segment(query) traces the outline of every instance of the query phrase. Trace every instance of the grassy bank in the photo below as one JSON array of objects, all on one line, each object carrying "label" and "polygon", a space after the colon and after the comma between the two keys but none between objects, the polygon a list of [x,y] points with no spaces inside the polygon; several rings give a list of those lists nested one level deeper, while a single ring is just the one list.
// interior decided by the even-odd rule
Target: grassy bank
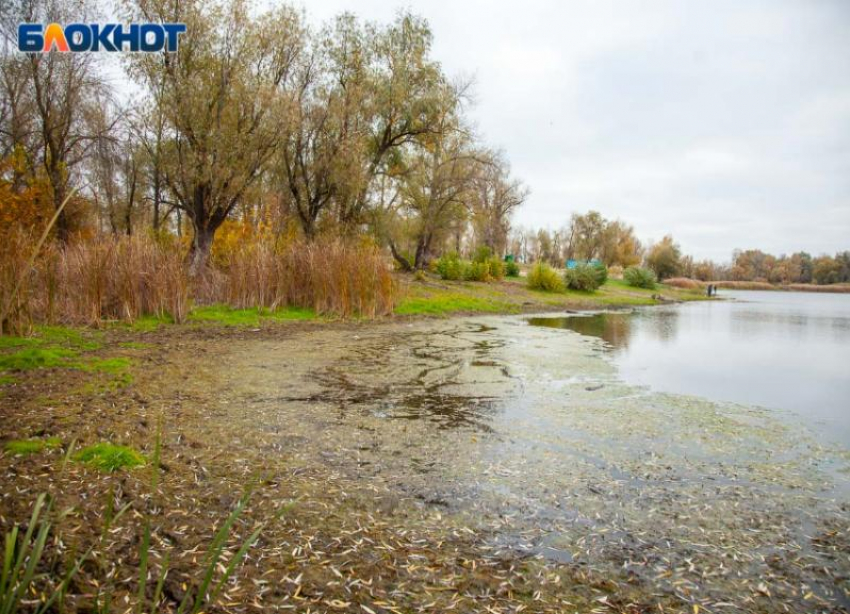
[{"label": "grassy bank", "polygon": [[552,293],[528,289],[524,278],[508,278],[499,282],[489,283],[444,281],[432,276],[421,280],[406,277],[401,280],[402,297],[395,309],[395,314],[399,316],[470,314],[481,313],[501,313],[508,314],[563,310],[581,310],[655,305],[664,302],[702,300],[706,298],[702,289],[684,289],[661,285],[652,290],[631,287],[621,280],[610,279],[595,292],[584,292],[572,290]]}]

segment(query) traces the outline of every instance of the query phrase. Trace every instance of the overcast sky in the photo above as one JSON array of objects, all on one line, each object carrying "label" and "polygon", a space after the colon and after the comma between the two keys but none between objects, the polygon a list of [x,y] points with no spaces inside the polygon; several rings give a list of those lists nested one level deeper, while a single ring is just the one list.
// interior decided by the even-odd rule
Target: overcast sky
[{"label": "overcast sky", "polygon": [[369,20],[388,21],[403,6],[428,18],[435,36],[434,55],[450,75],[475,76],[476,102],[470,113],[488,144],[504,149],[516,173],[533,191],[514,223],[559,228],[573,213],[594,209],[634,225],[640,238],[652,241],[671,231],[687,253],[727,261],[735,248],[753,247],[776,253],[806,250],[816,254],[850,249],[850,0],[668,1],[417,0],[412,2],[311,0],[303,5],[310,20],[317,23],[347,9]]}]

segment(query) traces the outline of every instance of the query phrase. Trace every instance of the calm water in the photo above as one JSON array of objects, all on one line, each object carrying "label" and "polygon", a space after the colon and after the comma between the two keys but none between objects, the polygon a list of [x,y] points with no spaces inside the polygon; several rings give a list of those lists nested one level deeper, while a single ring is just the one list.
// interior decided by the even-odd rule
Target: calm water
[{"label": "calm water", "polygon": [[646,385],[658,390],[763,406],[792,412],[802,417],[809,426],[829,438],[850,444],[850,295],[805,293],[722,291],[720,296],[734,300],[693,303],[652,308],[631,313],[612,313],[562,318],[532,318],[531,324],[567,329],[604,339],[610,346],[609,355],[626,381]]}]

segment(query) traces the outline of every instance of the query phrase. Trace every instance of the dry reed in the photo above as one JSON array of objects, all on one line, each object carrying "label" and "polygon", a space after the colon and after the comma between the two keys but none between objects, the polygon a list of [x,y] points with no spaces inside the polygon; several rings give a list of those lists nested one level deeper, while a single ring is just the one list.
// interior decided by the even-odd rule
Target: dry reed
[{"label": "dry reed", "polygon": [[[26,261],[35,243],[31,236],[20,232],[9,232],[0,243],[0,304],[9,304],[9,313],[2,330],[7,333],[26,333],[34,323],[51,323],[96,325],[109,320],[132,321],[145,315],[168,316],[179,322],[185,318],[193,302],[199,304],[222,303],[238,308],[259,307],[273,309],[289,306],[309,308],[321,314],[370,317],[392,313],[396,288],[390,266],[384,254],[373,245],[339,240],[326,240],[310,243],[299,241],[280,244],[271,239],[246,243],[231,254],[225,265],[209,270],[199,279],[191,280],[184,265],[185,255],[176,245],[158,242],[149,237],[108,237],[74,243],[63,247],[49,243],[32,263]],[[19,289],[12,302],[11,290],[19,281]]]}]

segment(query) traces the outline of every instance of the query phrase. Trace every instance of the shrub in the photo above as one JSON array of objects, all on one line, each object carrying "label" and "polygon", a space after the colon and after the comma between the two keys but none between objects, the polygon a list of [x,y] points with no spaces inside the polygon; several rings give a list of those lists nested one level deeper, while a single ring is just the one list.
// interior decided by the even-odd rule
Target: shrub
[{"label": "shrub", "polygon": [[561,292],[565,288],[562,280],[555,270],[554,270],[547,264],[543,262],[537,262],[532,268],[528,275],[528,288],[550,292]]},{"label": "shrub", "polygon": [[484,263],[489,261],[493,255],[492,251],[487,245],[483,245],[476,248],[471,261],[478,263]]},{"label": "shrub", "polygon": [[441,279],[454,281],[461,280],[464,273],[463,268],[463,263],[457,253],[453,252],[444,255],[436,261],[436,272],[440,275]]},{"label": "shrub", "polygon": [[564,280],[567,287],[571,289],[583,291],[594,291],[607,280],[607,268],[601,264],[594,265],[588,264],[578,264],[574,269],[567,269],[564,275]]},{"label": "shrub", "polygon": [[518,264],[514,261],[510,261],[505,264],[505,275],[508,277],[520,277],[520,268]]},{"label": "shrub", "polygon": [[464,274],[463,276],[466,281],[474,281],[485,282],[490,281],[490,264],[486,261],[482,262],[474,261],[463,265]]},{"label": "shrub", "polygon": [[502,280],[505,275],[505,265],[498,257],[494,256],[488,260],[489,268],[489,276],[494,280]]},{"label": "shrub", "polygon": [[655,289],[656,281],[655,273],[649,269],[638,267],[629,267],[624,272],[623,276],[628,285],[635,287],[649,289]]}]

